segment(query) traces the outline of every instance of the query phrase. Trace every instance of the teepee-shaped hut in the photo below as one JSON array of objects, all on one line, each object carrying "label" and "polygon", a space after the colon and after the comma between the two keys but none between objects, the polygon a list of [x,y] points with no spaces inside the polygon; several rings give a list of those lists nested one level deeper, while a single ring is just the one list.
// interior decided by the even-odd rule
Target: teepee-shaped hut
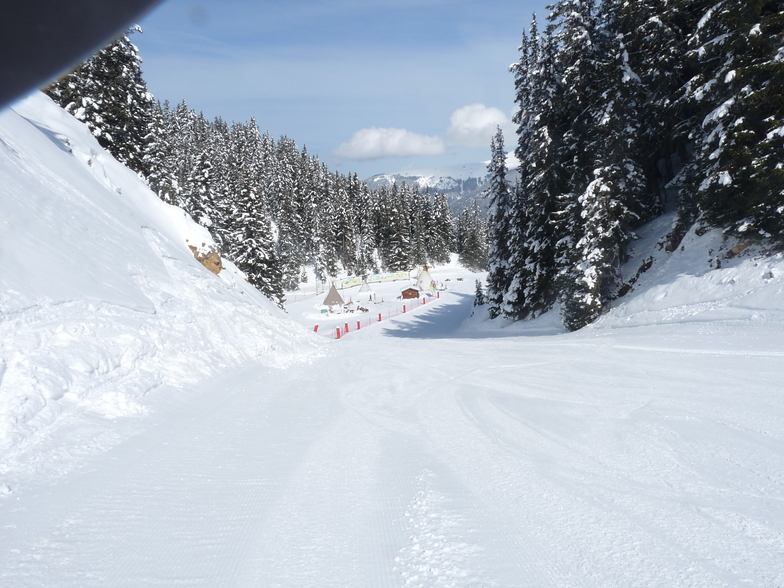
[{"label": "teepee-shaped hut", "polygon": [[328,306],[341,306],[345,303],[337,290],[334,283],[333,283],[326,297],[323,302],[323,305]]},{"label": "teepee-shaped hut", "polygon": [[436,289],[436,283],[429,272],[429,267],[425,265],[419,275],[417,279],[417,286],[420,291],[424,293],[434,294]]},{"label": "teepee-shaped hut", "polygon": [[367,276],[363,276],[362,284],[361,285],[358,291],[358,294],[363,294],[372,295],[373,291],[369,285],[367,281]]}]

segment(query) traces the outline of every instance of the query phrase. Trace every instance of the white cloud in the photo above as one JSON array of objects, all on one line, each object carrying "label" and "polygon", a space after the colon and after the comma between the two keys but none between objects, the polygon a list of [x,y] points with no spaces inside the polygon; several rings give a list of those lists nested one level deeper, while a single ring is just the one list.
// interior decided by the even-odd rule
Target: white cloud
[{"label": "white cloud", "polygon": [[500,125],[508,142],[514,137],[515,128],[509,117],[500,109],[476,103],[455,110],[451,116],[450,125],[443,137],[422,135],[405,129],[372,127],[359,130],[347,141],[339,145],[331,154],[337,158],[345,160],[367,160],[444,154],[448,145],[456,146],[485,147],[489,148],[490,140]]},{"label": "white cloud", "polygon": [[354,133],[350,140],[339,145],[333,152],[334,156],[342,159],[353,160],[361,160],[428,155],[439,155],[445,153],[445,143],[442,138],[417,134],[404,129],[372,127],[360,130]]},{"label": "white cloud", "polygon": [[476,103],[458,109],[451,115],[450,124],[446,137],[449,142],[454,144],[476,146],[489,146],[490,141],[496,130],[500,126],[507,142],[514,134],[514,127],[511,121],[500,109]]}]

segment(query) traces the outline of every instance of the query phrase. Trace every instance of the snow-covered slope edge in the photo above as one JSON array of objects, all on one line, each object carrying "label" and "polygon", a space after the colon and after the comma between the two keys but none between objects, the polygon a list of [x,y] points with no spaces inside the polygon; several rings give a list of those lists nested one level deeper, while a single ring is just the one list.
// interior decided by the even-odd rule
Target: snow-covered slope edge
[{"label": "snow-covered slope edge", "polygon": [[[487,336],[528,335],[564,335],[571,339],[602,337],[617,329],[636,328],[650,331],[651,346],[667,332],[688,340],[690,346],[698,344],[719,352],[784,355],[784,253],[763,244],[744,243],[715,229],[704,230],[694,226],[674,252],[667,252],[664,247],[673,223],[673,213],[661,216],[637,231],[638,239],[630,245],[631,258],[622,268],[622,277],[628,291],[612,303],[606,313],[595,322],[572,334],[567,334],[562,324],[559,306],[535,320],[509,323],[501,319],[490,321],[484,313],[477,313],[464,324],[466,334],[481,332]],[[720,332],[730,335],[712,341],[711,335]],[[733,349],[718,349],[710,346],[726,345],[730,341]]]},{"label": "snow-covered slope edge", "polygon": [[144,395],[161,385],[188,386],[229,366],[258,358],[271,364],[302,360],[313,354],[320,341],[292,321],[253,288],[231,266],[216,276],[197,263],[187,245],[211,245],[210,235],[179,209],[162,202],[131,172],[101,148],[85,127],[39,93],[0,114],[0,392],[0,474],[19,468],[21,454],[46,438],[52,426],[76,415],[116,417],[146,412]]},{"label": "snow-covered slope edge", "polygon": [[672,215],[666,215],[643,227],[638,233],[640,239],[632,244],[632,259],[623,267],[625,283],[633,283],[630,292],[616,301],[610,311],[593,325],[594,329],[691,323],[702,327],[724,325],[743,326],[742,332],[751,335],[765,330],[775,335],[778,342],[784,325],[784,255],[760,244],[743,243],[732,237],[726,237],[719,229],[705,230],[696,227],[686,235],[678,248],[670,254],[664,250],[665,235],[672,224]]}]

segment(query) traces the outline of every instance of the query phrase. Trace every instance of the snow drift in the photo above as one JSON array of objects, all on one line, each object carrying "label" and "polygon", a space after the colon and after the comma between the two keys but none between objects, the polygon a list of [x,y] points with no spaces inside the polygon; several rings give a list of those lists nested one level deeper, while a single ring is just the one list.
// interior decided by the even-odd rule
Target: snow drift
[{"label": "snow drift", "polygon": [[209,234],[178,208],[163,203],[137,177],[100,147],[86,128],[39,92],[0,115],[0,227],[0,474],[11,467],[8,460],[41,437],[64,415],[89,414],[112,418],[145,412],[144,395],[163,384],[180,387],[192,384],[224,368],[257,358],[271,364],[306,357],[319,343],[248,284],[231,264],[216,277],[196,261],[188,245],[201,249],[214,244]]},{"label": "snow drift", "polygon": [[[723,329],[729,329],[733,335],[722,339],[724,345],[745,349],[766,348],[759,353],[784,354],[781,348],[784,325],[784,253],[769,244],[742,241],[719,230],[696,226],[689,231],[675,251],[667,253],[665,245],[675,217],[673,212],[658,218],[635,231],[639,238],[630,245],[630,260],[621,267],[624,286],[621,296],[609,304],[606,313],[579,331],[579,337],[600,337],[619,329],[656,328],[657,337],[676,332],[691,345]],[[465,334],[548,336],[566,334],[560,314],[561,307],[557,306],[537,319],[511,323],[504,319],[489,320],[485,312],[477,312],[464,324]]]},{"label": "snow drift", "polygon": [[686,324],[740,326],[746,334],[766,332],[779,340],[784,320],[784,254],[761,243],[743,242],[716,229],[693,227],[673,253],[667,253],[664,248],[667,233],[672,224],[674,214],[667,214],[644,226],[638,233],[640,238],[631,245],[631,260],[623,268],[625,283],[631,286],[629,293],[612,304],[609,312],[591,328],[597,329],[639,326]]}]

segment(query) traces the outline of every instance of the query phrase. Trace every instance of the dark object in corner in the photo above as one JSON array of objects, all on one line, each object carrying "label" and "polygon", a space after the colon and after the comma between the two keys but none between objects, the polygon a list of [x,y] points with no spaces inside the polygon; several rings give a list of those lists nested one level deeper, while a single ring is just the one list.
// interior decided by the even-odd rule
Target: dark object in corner
[{"label": "dark object in corner", "polygon": [[0,109],[62,74],[119,35],[125,28],[162,0],[70,0],[66,2],[45,0],[3,2],[3,15],[0,19]]}]

